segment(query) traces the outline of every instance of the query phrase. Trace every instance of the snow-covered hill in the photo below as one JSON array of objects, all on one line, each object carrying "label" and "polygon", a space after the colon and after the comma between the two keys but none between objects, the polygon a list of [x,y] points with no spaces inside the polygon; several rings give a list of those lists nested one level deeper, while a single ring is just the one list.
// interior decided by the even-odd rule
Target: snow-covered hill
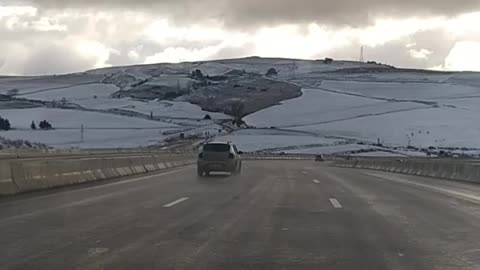
[{"label": "snow-covered hill", "polygon": [[[0,116],[8,118],[12,124],[12,131],[0,131],[0,136],[11,139],[29,140],[60,148],[71,147],[95,148],[151,146],[190,136],[202,137],[221,136],[217,139],[234,141],[247,151],[263,151],[314,153],[341,153],[357,155],[425,155],[429,147],[430,152],[450,151],[459,154],[466,151],[470,154],[480,152],[480,127],[477,122],[480,105],[480,74],[397,69],[389,66],[346,61],[303,60],[250,57],[250,58],[171,64],[160,64],[105,68],[75,74],[34,77],[0,77]],[[57,129],[46,131],[30,130],[29,123],[46,119]],[[249,127],[227,134],[231,129],[231,118],[245,115],[244,120]],[[275,76],[265,77],[266,71],[273,68],[279,73]],[[83,141],[79,128],[84,124]],[[208,114],[212,120],[202,120]]]}]

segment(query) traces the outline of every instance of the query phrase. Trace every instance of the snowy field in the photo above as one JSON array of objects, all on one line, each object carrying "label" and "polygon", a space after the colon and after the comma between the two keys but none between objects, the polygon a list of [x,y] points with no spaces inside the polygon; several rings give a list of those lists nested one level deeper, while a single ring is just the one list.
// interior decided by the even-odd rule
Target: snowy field
[{"label": "snowy field", "polygon": [[50,76],[22,77],[8,77],[0,79],[0,94],[6,94],[13,90],[17,90],[18,94],[22,94],[33,93],[33,92],[59,88],[66,88],[72,86],[78,85],[98,83],[102,78],[102,76],[95,75],[73,74],[66,74],[68,75]]},{"label": "snowy field", "polygon": [[101,113],[61,109],[33,108],[31,109],[18,109],[0,110],[0,115],[9,119],[13,129],[29,128],[32,121],[38,122],[46,119],[56,128],[78,128],[83,124],[89,128],[174,128],[179,128],[176,125],[167,123],[117,115]]},{"label": "snowy field", "polygon": [[333,135],[371,141],[374,142],[378,137],[384,144],[408,146],[409,145],[420,147],[465,147],[480,148],[480,126],[475,124],[478,120],[478,112],[454,109],[450,108],[430,108],[421,110],[401,112],[383,115],[354,119],[331,123],[314,125],[309,125],[293,128],[296,130],[305,131],[322,134]]},{"label": "snowy field", "polygon": [[84,141],[81,140],[81,135],[80,128],[75,129],[60,129],[44,131],[40,130],[33,132],[29,130],[13,130],[6,132],[0,132],[0,136],[10,139],[21,140],[27,140],[33,142],[39,142],[58,149],[79,148],[85,149],[106,148],[135,148],[153,145],[163,142],[167,137],[161,134],[166,129],[85,129],[84,134]]},{"label": "snowy field", "polygon": [[231,117],[221,113],[212,113],[203,111],[199,106],[187,102],[175,101],[160,101],[156,100],[150,101],[142,101],[129,98],[116,99],[108,98],[99,98],[95,99],[91,99],[77,100],[75,103],[85,108],[101,110],[118,109],[141,113],[149,116],[152,111],[154,116],[177,118],[199,119],[203,119],[207,114],[211,116],[212,119],[230,119]]},{"label": "snowy field", "polygon": [[460,97],[476,95],[480,95],[480,88],[470,86],[456,85],[444,83],[396,83],[374,82],[344,81],[324,81],[320,84],[322,88],[359,94],[369,97],[376,97],[409,100],[429,100]]},{"label": "snowy field", "polygon": [[335,64],[323,64],[323,60],[313,60],[286,59],[264,58],[254,58],[228,60],[220,61],[221,65],[218,64],[206,63],[201,64],[198,68],[202,70],[206,70],[206,74],[213,74],[215,73],[220,74],[232,69],[243,70],[247,72],[256,73],[264,75],[271,68],[275,68],[278,72],[278,76],[281,78],[292,78],[298,76],[307,76],[308,74],[315,73],[330,72],[347,68],[368,67],[375,66],[369,64],[347,61],[336,61]]},{"label": "snowy field", "polygon": [[[404,150],[408,146],[426,148],[430,146],[444,148],[465,148],[462,152],[480,152],[480,127],[477,123],[480,110],[480,73],[465,72],[459,73],[437,73],[409,70],[390,69],[385,66],[347,61],[335,61],[329,65],[319,60],[315,61],[251,57],[251,58],[175,64],[140,65],[128,67],[113,67],[66,75],[30,77],[0,77],[0,93],[33,100],[50,101],[64,99],[93,112],[42,108],[0,110],[0,115],[9,119],[14,130],[6,132],[0,132],[0,136],[12,139],[25,139],[58,147],[137,147],[161,143],[170,134],[220,134],[215,140],[234,141],[244,151],[264,150],[276,152],[327,154],[351,152],[357,155],[378,156],[387,155],[425,155],[421,152],[392,151],[396,146]],[[183,89],[192,84],[192,79],[187,76],[192,70],[199,69],[206,75],[220,75],[235,69],[264,75],[272,67],[279,72],[278,76],[270,79],[291,81],[303,86],[303,95],[249,115],[244,118],[247,124],[259,128],[236,131],[225,136],[219,121],[232,118],[221,113],[210,113],[202,111],[200,107],[186,102],[153,100],[144,101],[127,98],[110,98],[113,93],[140,84],[164,86]],[[29,127],[32,120],[36,122],[47,119],[57,129],[50,131],[32,131]],[[80,124],[85,124],[84,142],[80,141]],[[379,142],[383,144],[385,148],[376,148],[370,144]],[[143,119],[151,114],[160,122]],[[18,102],[6,102],[5,107],[17,106]],[[201,121],[208,113],[214,121]]]},{"label": "snowy field", "polygon": [[341,154],[346,152],[364,150],[380,150],[381,148],[371,146],[354,144],[345,144],[343,145],[334,145],[319,147],[304,148],[287,150],[286,153],[291,153],[312,154]]},{"label": "snowy field", "polygon": [[[414,83],[352,82],[327,81],[322,83],[327,85],[329,89],[335,89],[340,93],[323,92],[319,89],[304,89],[302,97],[284,102],[280,105],[268,108],[248,116],[245,119],[248,124],[259,127],[271,127],[295,130],[325,136],[333,136],[369,142],[379,142],[391,146],[440,147],[444,148],[451,147],[480,148],[480,126],[476,125],[480,106],[480,97],[474,97],[480,94],[480,88],[469,86],[448,84]],[[397,101],[386,101],[375,98],[382,97],[390,99],[398,99]],[[353,96],[342,92],[360,94],[364,96]],[[433,99],[437,104],[427,105]],[[397,102],[401,100],[412,100],[408,102]]]},{"label": "snowy field", "polygon": [[38,92],[30,94],[20,95],[20,97],[35,100],[51,101],[54,100],[61,101],[59,100],[65,99],[69,102],[76,103],[76,101],[85,100],[93,100],[97,98],[107,97],[119,90],[117,87],[111,84],[103,84],[98,83],[94,84],[90,84],[80,85],[70,87],[53,89],[51,90],[45,90]]},{"label": "snowy field", "polygon": [[[22,109],[0,110],[0,115],[9,119],[13,130],[0,132],[0,136],[10,139],[19,139],[42,143],[55,147],[61,148],[78,147],[87,148],[136,147],[152,145],[161,141],[166,138],[162,134],[167,131],[173,131],[181,128],[177,125],[154,121],[150,121],[142,119],[101,113],[57,109],[36,108],[32,109]],[[46,131],[42,130],[31,130],[30,125],[33,120],[37,124],[46,118],[55,129]],[[84,124],[84,142],[81,141],[81,125]]]},{"label": "snowy field", "polygon": [[274,152],[276,151],[280,152],[285,149],[302,146],[303,145],[333,145],[342,142],[343,140],[334,139],[316,136],[311,136],[299,133],[292,133],[288,134],[280,131],[277,135],[273,132],[265,131],[258,131],[252,130],[248,132],[235,132],[229,135],[216,137],[214,141],[228,142],[230,141],[238,146],[241,151],[253,151],[266,150]]},{"label": "snowy field", "polygon": [[409,102],[394,102],[382,101],[366,98],[346,95],[326,92],[314,89],[304,89],[301,97],[283,102],[281,105],[271,107],[248,116],[244,120],[249,124],[258,127],[277,127],[286,128],[330,122],[362,117],[378,114],[386,114],[399,111],[417,110],[419,109],[428,108],[428,106],[422,104]]}]

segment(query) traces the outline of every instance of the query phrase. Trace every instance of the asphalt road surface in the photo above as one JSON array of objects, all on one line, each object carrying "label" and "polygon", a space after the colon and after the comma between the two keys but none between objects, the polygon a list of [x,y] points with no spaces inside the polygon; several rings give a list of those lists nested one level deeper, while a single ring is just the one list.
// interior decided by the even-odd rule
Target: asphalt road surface
[{"label": "asphalt road surface", "polygon": [[216,176],[201,179],[196,177],[194,166],[155,175],[98,185],[23,196],[0,201],[0,269],[252,269],[480,269],[480,185],[462,183],[373,171],[335,168],[311,161],[245,161],[242,176]]}]

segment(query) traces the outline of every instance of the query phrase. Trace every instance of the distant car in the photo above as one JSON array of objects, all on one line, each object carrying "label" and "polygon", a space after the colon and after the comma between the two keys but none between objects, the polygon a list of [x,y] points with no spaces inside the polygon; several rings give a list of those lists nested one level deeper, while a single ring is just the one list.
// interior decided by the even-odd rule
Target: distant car
[{"label": "distant car", "polygon": [[243,152],[238,151],[237,147],[233,144],[229,143],[217,142],[212,142],[204,145],[202,151],[198,156],[197,167],[197,172],[200,177],[204,176],[208,176],[212,172],[228,172],[232,174],[232,175],[241,173],[242,165],[242,161],[240,155]]},{"label": "distant car", "polygon": [[315,157],[315,161],[321,162],[325,161],[324,156],[322,155],[318,155]]}]

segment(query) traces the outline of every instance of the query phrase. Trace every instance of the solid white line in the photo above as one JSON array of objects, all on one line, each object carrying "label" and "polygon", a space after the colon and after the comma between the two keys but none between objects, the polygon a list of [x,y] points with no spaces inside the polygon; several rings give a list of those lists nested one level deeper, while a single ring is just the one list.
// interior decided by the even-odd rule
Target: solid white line
[{"label": "solid white line", "polygon": [[313,179],[313,182],[317,184],[321,183],[320,182],[319,180],[315,179]]},{"label": "solid white line", "polygon": [[342,208],[342,206],[337,199],[333,198],[331,198],[329,199],[333,207],[338,209],[341,208]]},{"label": "solid white line", "polygon": [[422,187],[446,194],[453,195],[458,197],[462,197],[467,199],[476,201],[480,201],[480,196],[476,196],[474,195],[456,191],[451,190],[426,184],[419,183],[414,181],[407,180],[400,177],[395,176],[391,175],[387,175],[372,173],[367,173],[365,174],[377,177],[396,182],[406,184],[414,185]]},{"label": "solid white line", "polygon": [[169,203],[163,206],[165,208],[169,208],[176,205],[181,203],[189,199],[188,197],[184,197],[182,198],[181,198],[172,202]]}]

